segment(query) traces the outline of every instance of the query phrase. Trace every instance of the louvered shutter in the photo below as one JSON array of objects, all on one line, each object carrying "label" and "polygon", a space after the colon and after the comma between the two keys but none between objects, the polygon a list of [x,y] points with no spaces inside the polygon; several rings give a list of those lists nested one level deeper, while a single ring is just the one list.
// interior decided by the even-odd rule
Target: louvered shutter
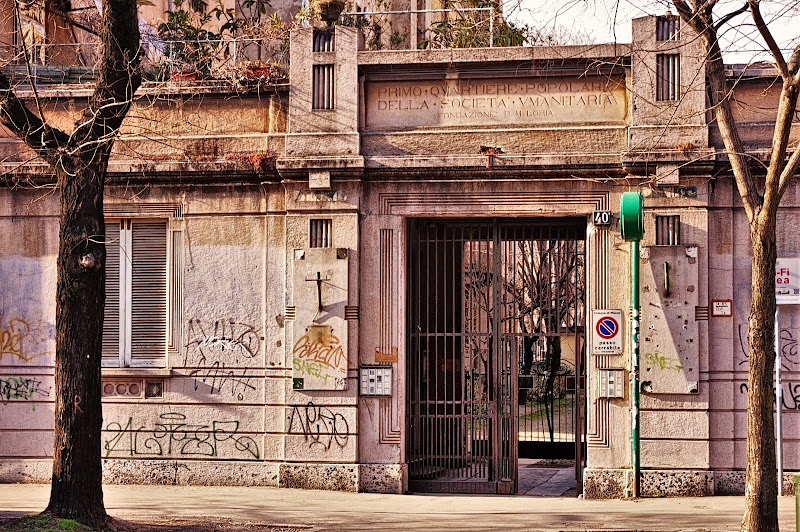
[{"label": "louvered shutter", "polygon": [[132,222],[132,245],[131,258],[132,262],[131,283],[131,344],[130,367],[164,367],[166,362],[167,324],[167,226],[166,222]]},{"label": "louvered shutter", "polygon": [[102,348],[102,367],[120,367],[120,221],[109,221],[106,225],[105,241],[106,247],[106,280],[105,284],[106,294],[104,313]]}]

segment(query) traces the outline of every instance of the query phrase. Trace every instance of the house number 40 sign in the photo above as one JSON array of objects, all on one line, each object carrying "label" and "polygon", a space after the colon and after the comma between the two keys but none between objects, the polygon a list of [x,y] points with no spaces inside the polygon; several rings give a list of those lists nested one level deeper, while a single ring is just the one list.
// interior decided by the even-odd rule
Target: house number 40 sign
[{"label": "house number 40 sign", "polygon": [[611,224],[612,220],[612,215],[610,211],[593,211],[593,224],[597,226],[607,226]]}]

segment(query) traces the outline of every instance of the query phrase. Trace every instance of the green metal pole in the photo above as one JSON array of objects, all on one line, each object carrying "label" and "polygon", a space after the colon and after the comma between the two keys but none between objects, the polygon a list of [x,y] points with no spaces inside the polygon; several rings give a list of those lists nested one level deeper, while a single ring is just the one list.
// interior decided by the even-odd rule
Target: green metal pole
[{"label": "green metal pole", "polygon": [[632,358],[631,392],[632,404],[632,441],[633,497],[639,497],[640,491],[640,439],[639,434],[640,430],[639,393],[639,334],[640,314],[639,291],[640,281],[639,262],[639,248],[640,240],[632,240],[631,253],[631,266],[632,274],[631,299],[632,303],[631,322]]},{"label": "green metal pole", "polygon": [[623,240],[631,242],[631,373],[630,378],[631,394],[631,448],[632,452],[631,465],[633,471],[632,488],[632,497],[639,497],[640,491],[640,457],[639,434],[640,430],[639,387],[639,338],[640,316],[639,288],[640,284],[639,259],[639,245],[644,233],[643,216],[643,198],[640,192],[630,192],[622,193],[620,204],[620,229]]}]

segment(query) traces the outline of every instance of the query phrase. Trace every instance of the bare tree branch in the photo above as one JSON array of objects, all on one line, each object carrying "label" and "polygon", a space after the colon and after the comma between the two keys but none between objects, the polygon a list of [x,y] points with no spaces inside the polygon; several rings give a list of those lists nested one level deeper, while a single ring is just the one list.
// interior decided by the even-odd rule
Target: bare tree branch
[{"label": "bare tree branch", "polygon": [[800,146],[798,146],[790,157],[780,176],[777,193],[779,197],[782,197],[789,183],[794,176],[800,164]]},{"label": "bare tree branch", "polygon": [[733,18],[749,10],[749,4],[745,3],[742,7],[734,11],[729,13],[722,17],[715,23],[714,28],[717,32],[725,24]]},{"label": "bare tree branch", "polygon": [[800,84],[800,45],[793,50],[788,63],[788,68],[791,75],[795,84]]},{"label": "bare tree branch", "polygon": [[46,123],[26,106],[23,101],[18,98],[11,87],[10,81],[4,73],[0,72],[0,122],[18,136],[43,159],[52,165],[56,165],[60,155],[60,151],[69,141],[68,135],[58,129],[51,126]]},{"label": "bare tree branch", "polygon": [[685,23],[689,24],[700,36],[706,52],[706,66],[709,83],[710,102],[733,170],[736,184],[748,218],[752,223],[760,209],[762,201],[746,157],[741,139],[731,107],[731,91],[725,76],[723,60],[716,29],[714,25],[711,9],[715,2],[696,2],[693,9],[684,0],[673,0],[673,4]]},{"label": "bare tree branch", "polygon": [[767,26],[760,11],[760,0],[747,0],[757,29],[766,43],[771,54],[775,60],[777,69],[784,80],[788,78],[790,74],[785,60],[779,46],[772,35]]},{"label": "bare tree branch", "polygon": [[[789,78],[785,78],[780,96],[775,127],[773,135],[772,146],[765,184],[764,207],[769,210],[776,209],[781,198],[780,189],[780,181],[787,167],[784,166],[794,114],[798,98],[798,86]],[[789,177],[784,180],[784,188]]]},{"label": "bare tree branch", "polygon": [[138,67],[140,50],[140,34],[138,28],[138,16],[135,2],[116,2],[105,0],[101,28],[101,39],[104,44],[101,55],[97,86],[83,114],[83,120],[79,122],[71,138],[70,147],[76,150],[109,150],[115,136],[131,104],[135,92],[141,83],[141,75]]}]

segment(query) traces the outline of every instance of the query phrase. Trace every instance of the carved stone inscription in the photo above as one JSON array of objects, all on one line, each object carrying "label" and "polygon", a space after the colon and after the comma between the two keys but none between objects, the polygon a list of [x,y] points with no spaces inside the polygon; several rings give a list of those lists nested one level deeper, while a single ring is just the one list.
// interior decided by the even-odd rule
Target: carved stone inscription
[{"label": "carved stone inscription", "polygon": [[511,80],[476,79],[401,81],[372,81],[367,84],[366,127],[376,129],[398,129],[429,126],[466,126],[568,124],[595,124],[624,123],[627,113],[626,94],[623,80],[597,76],[582,77],[534,78],[515,78]]}]

